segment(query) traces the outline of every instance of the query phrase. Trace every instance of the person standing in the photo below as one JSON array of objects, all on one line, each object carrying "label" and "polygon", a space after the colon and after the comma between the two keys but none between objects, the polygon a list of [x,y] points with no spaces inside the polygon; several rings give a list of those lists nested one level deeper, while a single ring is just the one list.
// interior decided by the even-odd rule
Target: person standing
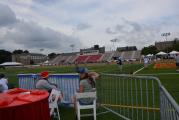
[{"label": "person standing", "polygon": [[8,80],[6,79],[4,74],[0,74],[0,94],[2,92],[6,92],[8,89]]},{"label": "person standing", "polygon": [[144,57],[144,68],[147,68],[148,66],[149,59],[146,57]]},{"label": "person standing", "polygon": [[120,73],[122,73],[122,58],[120,57],[118,57],[117,62],[118,66],[119,64]]},{"label": "person standing", "polygon": [[179,67],[179,53],[176,57],[176,65],[178,69]]}]

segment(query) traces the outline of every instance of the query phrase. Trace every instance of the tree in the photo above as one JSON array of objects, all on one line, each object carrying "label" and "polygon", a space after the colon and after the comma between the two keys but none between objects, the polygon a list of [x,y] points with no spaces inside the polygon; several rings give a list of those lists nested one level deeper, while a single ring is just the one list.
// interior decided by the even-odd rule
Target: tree
[{"label": "tree", "polygon": [[4,50],[0,50],[0,63],[7,62],[13,61],[12,60],[12,56],[11,58],[12,53],[8,51]]},{"label": "tree", "polygon": [[23,52],[23,50],[19,50],[21,49],[17,50],[15,50],[14,49],[13,54],[22,54]]},{"label": "tree", "polygon": [[157,49],[154,45],[150,45],[150,46],[142,48],[142,52],[141,50],[142,55],[153,54],[155,54],[159,51]]},{"label": "tree", "polygon": [[49,59],[52,59],[56,57],[58,55],[55,53],[51,53],[49,54],[48,55]]},{"label": "tree", "polygon": [[174,40],[173,49],[174,50],[179,51],[179,38],[175,38]]},{"label": "tree", "polygon": [[24,53],[29,53],[29,51],[28,50],[24,50],[23,54]]}]

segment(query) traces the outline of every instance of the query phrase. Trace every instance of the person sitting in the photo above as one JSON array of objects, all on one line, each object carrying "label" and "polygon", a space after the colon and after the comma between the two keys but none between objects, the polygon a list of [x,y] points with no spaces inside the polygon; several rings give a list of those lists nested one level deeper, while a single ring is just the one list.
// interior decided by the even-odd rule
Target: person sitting
[{"label": "person sitting", "polygon": [[[82,93],[87,92],[91,92],[96,91],[95,87],[96,79],[99,79],[99,74],[95,72],[88,72],[88,69],[86,68],[81,68],[79,72],[80,74],[80,82],[79,91],[76,92]],[[93,100],[86,98],[82,99],[79,100],[80,104],[84,104],[88,105],[86,104],[91,104]],[[74,96],[74,103],[76,103],[76,99]],[[75,107],[76,109],[76,104]]]},{"label": "person sitting", "polygon": [[0,74],[0,93],[5,92],[8,90],[8,80],[6,79],[4,74]]},{"label": "person sitting", "polygon": [[49,92],[50,94],[52,90],[53,89],[57,89],[58,91],[57,85],[48,81],[49,76],[49,72],[48,71],[45,71],[41,72],[40,76],[42,77],[37,81],[36,85],[36,89],[45,90]]}]

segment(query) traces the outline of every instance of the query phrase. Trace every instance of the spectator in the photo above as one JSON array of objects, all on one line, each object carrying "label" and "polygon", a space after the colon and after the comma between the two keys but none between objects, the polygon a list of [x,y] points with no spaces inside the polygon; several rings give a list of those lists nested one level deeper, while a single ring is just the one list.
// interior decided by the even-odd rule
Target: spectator
[{"label": "spectator", "polygon": [[122,71],[122,58],[120,57],[118,57],[117,62],[118,66],[119,64],[120,74]]},{"label": "spectator", "polygon": [[144,57],[144,68],[147,68],[148,67],[149,59],[146,57]]},{"label": "spectator", "polygon": [[[79,72],[80,74],[80,85],[79,89],[80,88],[78,92],[82,93],[85,92],[91,92],[96,90],[95,87],[95,80],[98,79],[99,79],[99,74],[95,72],[88,72],[88,69],[86,68],[81,68]],[[85,99],[81,99],[79,100],[81,104],[91,104],[93,100],[86,98]],[[75,100],[76,102],[76,97]]]},{"label": "spectator", "polygon": [[46,90],[50,93],[52,89],[58,89],[56,84],[52,83],[51,83],[48,81],[49,73],[48,71],[43,71],[45,72],[41,72],[40,76],[42,77],[37,81],[36,86],[37,89]]},{"label": "spectator", "polygon": [[6,79],[4,74],[0,74],[0,94],[2,92],[6,92],[8,89],[8,80]]},{"label": "spectator", "polygon": [[179,53],[176,57],[176,66],[179,67]]}]

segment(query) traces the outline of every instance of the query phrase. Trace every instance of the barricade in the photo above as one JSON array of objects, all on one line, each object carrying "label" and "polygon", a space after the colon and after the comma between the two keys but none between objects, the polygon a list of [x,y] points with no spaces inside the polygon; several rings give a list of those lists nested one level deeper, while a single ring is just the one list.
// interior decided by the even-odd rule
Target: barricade
[{"label": "barricade", "polygon": [[97,81],[97,88],[98,102],[102,108],[106,110],[106,113],[110,112],[116,115],[120,118],[127,120],[160,120],[158,119],[165,120],[179,120],[179,107],[175,101],[170,95],[161,83],[159,79],[154,77],[146,76],[121,75],[113,74],[101,74],[101,79]]}]

